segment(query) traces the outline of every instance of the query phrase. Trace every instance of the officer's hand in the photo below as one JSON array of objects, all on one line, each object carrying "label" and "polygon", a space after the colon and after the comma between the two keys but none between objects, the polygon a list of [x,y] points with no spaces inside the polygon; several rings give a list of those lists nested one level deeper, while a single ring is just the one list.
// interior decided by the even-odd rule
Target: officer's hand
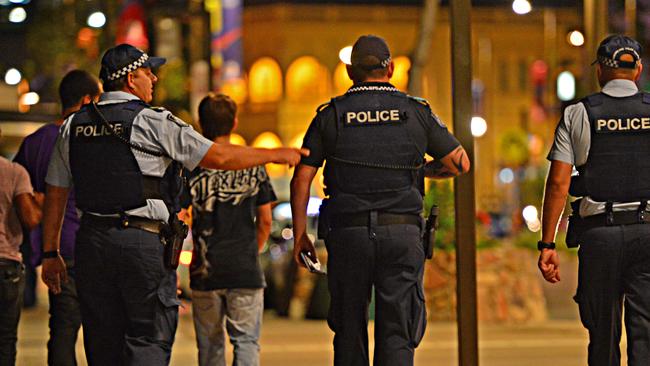
[{"label": "officer's hand", "polygon": [[543,249],[540,253],[538,262],[538,266],[545,280],[551,283],[555,283],[560,281],[559,264],[559,257],[556,250],[552,249]]},{"label": "officer's hand", "polygon": [[55,258],[49,258],[43,259],[42,264],[42,278],[43,282],[47,285],[48,289],[55,295],[61,293],[61,281],[67,282],[68,278],[67,277],[66,265],[63,259],[60,255]]},{"label": "officer's hand", "polygon": [[319,261],[316,254],[315,246],[309,238],[306,233],[299,238],[296,238],[294,242],[293,254],[294,260],[299,266],[307,268],[300,257],[300,253],[304,252],[308,253],[309,258],[315,263]]},{"label": "officer's hand", "polygon": [[299,164],[302,156],[309,156],[309,150],[304,148],[299,149],[293,148],[278,148],[273,150],[275,150],[276,156],[273,160],[274,163],[284,164],[288,164],[290,166],[295,166]]}]

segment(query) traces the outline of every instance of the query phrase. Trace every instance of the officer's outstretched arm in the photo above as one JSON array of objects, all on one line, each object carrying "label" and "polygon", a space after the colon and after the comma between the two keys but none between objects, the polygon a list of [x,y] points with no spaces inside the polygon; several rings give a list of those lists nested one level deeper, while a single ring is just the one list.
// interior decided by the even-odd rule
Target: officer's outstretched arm
[{"label": "officer's outstretched arm", "polygon": [[470,162],[464,149],[462,146],[459,146],[441,159],[434,160],[426,163],[425,168],[425,176],[429,178],[436,178],[438,179],[454,177],[468,172],[470,168]]},{"label": "officer's outstretched arm", "polygon": [[[61,230],[69,191],[69,188],[53,186],[48,184],[46,187],[46,193],[43,211],[43,252],[59,251]],[[51,291],[55,294],[61,293],[61,281],[67,281],[67,274],[65,264],[61,256],[59,254],[57,257],[44,259],[42,265],[42,279]]]},{"label": "officer's outstretched arm", "polygon": [[307,206],[309,199],[309,194],[312,182],[319,168],[303,164],[299,164],[295,169],[290,185],[290,196],[293,225],[294,243],[293,255],[295,262],[304,267],[304,265],[300,257],[300,252],[310,252],[312,261],[317,262],[317,258],[314,245],[308,237],[306,232],[307,216]]},{"label": "officer's outstretched arm", "polygon": [[295,166],[299,163],[302,156],[308,156],[309,152],[307,149],[285,148],[266,149],[214,143],[209,149],[199,164],[202,167],[211,169],[234,170],[242,169],[269,163],[287,164],[291,166]]}]

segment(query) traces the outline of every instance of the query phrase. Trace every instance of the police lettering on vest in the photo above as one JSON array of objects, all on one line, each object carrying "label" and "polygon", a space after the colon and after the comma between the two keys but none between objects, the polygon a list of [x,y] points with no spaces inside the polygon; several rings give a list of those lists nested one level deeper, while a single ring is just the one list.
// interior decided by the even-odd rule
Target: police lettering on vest
[{"label": "police lettering on vest", "polygon": [[123,127],[122,123],[115,123],[111,124],[111,128],[105,125],[84,125],[86,126],[79,125],[75,126],[75,137],[81,137],[79,136],[88,137],[93,137],[106,136],[110,135],[114,132],[119,135],[123,133]]},{"label": "police lettering on vest", "polygon": [[354,111],[349,111],[345,113],[345,119],[346,125],[365,125],[389,123],[398,122],[400,121],[400,109],[391,109],[389,110],[361,111],[356,112]]},{"label": "police lettering on vest", "polygon": [[604,132],[629,131],[650,130],[650,117],[628,117],[626,118],[613,118],[605,119],[601,118],[596,120],[596,128],[597,132]]}]

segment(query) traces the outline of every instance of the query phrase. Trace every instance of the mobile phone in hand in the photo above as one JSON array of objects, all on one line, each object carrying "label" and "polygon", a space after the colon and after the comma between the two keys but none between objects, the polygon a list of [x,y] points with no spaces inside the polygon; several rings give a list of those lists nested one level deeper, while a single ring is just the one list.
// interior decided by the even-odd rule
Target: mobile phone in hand
[{"label": "mobile phone in hand", "polygon": [[319,261],[313,262],[311,259],[308,254],[308,252],[300,252],[300,255],[301,259],[307,268],[311,273],[315,273],[319,274],[326,275],[327,273],[321,269],[321,265]]}]

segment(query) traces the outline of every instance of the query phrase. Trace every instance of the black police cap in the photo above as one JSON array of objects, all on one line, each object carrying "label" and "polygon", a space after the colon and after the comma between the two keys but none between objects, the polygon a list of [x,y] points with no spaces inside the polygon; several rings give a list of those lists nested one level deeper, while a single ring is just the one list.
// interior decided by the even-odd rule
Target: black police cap
[{"label": "black police cap", "polygon": [[369,71],[372,70],[386,68],[390,64],[391,56],[388,46],[384,39],[378,36],[372,35],[363,35],[354,43],[351,55],[351,64]]},{"label": "black police cap", "polygon": [[160,57],[153,57],[148,55],[143,51],[129,44],[121,44],[107,50],[102,57],[100,75],[100,79],[105,82],[118,79],[141,67],[149,67],[154,68],[163,65],[167,59]]},{"label": "black police cap", "polygon": [[[628,68],[633,69],[637,67],[637,65],[641,58],[642,48],[638,41],[623,35],[610,35],[603,40],[600,44],[597,51],[597,58],[592,64],[598,63],[613,68]],[[633,61],[630,61],[628,57],[625,61],[621,59],[623,55],[630,55]]]}]

